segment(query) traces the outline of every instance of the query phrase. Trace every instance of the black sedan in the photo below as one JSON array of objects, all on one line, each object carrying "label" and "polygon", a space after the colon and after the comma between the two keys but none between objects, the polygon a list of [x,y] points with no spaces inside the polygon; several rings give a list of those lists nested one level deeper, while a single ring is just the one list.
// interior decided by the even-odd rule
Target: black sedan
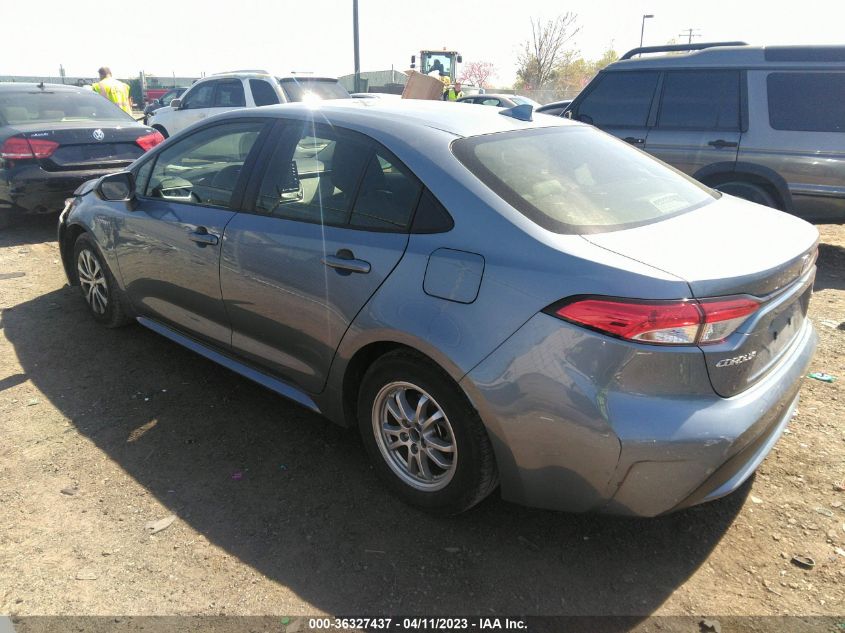
[{"label": "black sedan", "polygon": [[7,225],[18,215],[61,211],[65,200],[83,182],[124,168],[149,149],[164,140],[160,133],[139,123],[111,102],[87,88],[48,84],[0,83],[0,227]]},{"label": "black sedan", "polygon": [[554,116],[562,116],[574,100],[568,99],[545,104],[540,107],[535,109],[536,112]]}]

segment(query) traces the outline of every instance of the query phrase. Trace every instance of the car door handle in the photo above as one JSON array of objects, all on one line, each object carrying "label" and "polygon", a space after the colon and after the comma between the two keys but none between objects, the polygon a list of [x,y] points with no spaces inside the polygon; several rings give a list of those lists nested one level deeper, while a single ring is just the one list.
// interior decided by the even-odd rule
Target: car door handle
[{"label": "car door handle", "polygon": [[645,139],[643,138],[634,137],[628,136],[630,137],[625,137],[623,140],[628,143],[634,145],[640,145],[645,143]]},{"label": "car door handle", "polygon": [[708,142],[708,146],[709,145],[715,148],[734,148],[738,146],[737,142],[726,141],[722,139],[712,141]]},{"label": "car door handle", "polygon": [[196,231],[190,232],[188,235],[189,239],[202,245],[217,245],[219,241],[218,236],[210,233],[203,227],[198,227]]},{"label": "car door handle", "polygon": [[322,258],[322,263],[328,267],[345,272],[366,274],[370,272],[371,266],[369,262],[355,258],[351,251],[347,249],[340,249],[336,255],[327,255]]}]

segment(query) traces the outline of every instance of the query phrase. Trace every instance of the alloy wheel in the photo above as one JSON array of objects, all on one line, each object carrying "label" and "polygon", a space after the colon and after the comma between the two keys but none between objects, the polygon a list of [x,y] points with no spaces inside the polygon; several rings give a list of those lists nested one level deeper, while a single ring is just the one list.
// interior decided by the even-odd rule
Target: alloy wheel
[{"label": "alloy wheel", "polygon": [[373,431],[380,451],[391,470],[404,482],[416,489],[429,492],[440,490],[447,486],[455,474],[458,456],[457,445],[450,422],[439,404],[422,388],[407,382],[392,382],[382,388],[375,399],[372,412]]},{"label": "alloy wheel", "polygon": [[103,267],[94,253],[89,249],[85,248],[78,253],[77,268],[80,285],[87,302],[94,313],[100,315],[104,315],[108,307],[108,288]]}]

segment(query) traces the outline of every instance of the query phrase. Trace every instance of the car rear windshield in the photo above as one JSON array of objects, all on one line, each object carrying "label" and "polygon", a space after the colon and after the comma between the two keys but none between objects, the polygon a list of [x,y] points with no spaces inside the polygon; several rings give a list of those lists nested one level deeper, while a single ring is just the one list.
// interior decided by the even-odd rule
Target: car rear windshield
[{"label": "car rear windshield", "polygon": [[294,78],[288,79],[279,79],[280,83],[283,88],[288,99],[292,101],[304,101],[349,98],[350,96],[347,90],[334,79]]},{"label": "car rear windshield", "polygon": [[593,127],[569,126],[505,132],[456,140],[452,145],[453,154],[477,177],[508,203],[543,228],[559,233],[590,233],[620,230],[654,222],[686,212],[714,200],[716,194],[675,169]]},{"label": "car rear windshield", "polygon": [[0,123],[5,125],[78,121],[134,121],[131,117],[105,98],[93,92],[52,92],[48,90],[23,91],[0,91]]}]

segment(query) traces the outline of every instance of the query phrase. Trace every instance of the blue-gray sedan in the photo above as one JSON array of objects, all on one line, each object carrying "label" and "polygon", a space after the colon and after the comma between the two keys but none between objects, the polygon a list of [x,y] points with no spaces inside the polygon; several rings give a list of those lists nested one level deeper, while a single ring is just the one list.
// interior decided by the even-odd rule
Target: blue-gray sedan
[{"label": "blue-gray sedan", "polygon": [[806,314],[813,284],[818,235],[814,227],[795,217],[715,192],[645,154],[591,127],[562,119],[434,102],[371,100],[367,102],[296,104],[230,112],[189,128],[137,160],[128,170],[87,183],[69,200],[58,224],[61,252],[69,283],[79,286],[94,319],[109,327],[136,322],[337,422],[358,427],[379,474],[402,499],[431,511],[453,513],[472,507],[499,486],[504,499],[546,508],[653,516],[720,497],[738,488],[764,459],[791,418],[816,339]]}]

